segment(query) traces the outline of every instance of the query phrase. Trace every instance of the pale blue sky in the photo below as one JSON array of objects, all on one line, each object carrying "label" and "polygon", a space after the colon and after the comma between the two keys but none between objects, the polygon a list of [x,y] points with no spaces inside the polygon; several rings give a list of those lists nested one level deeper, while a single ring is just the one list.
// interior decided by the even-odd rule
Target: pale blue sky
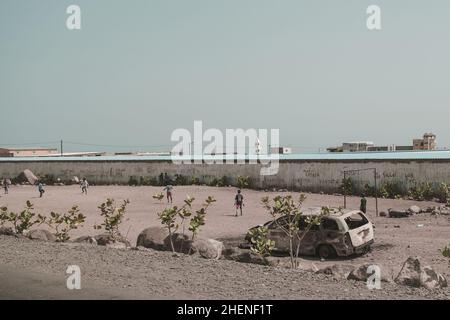
[{"label": "pale blue sky", "polygon": [[[405,0],[388,1],[376,0],[140,0],[121,1],[105,0],[0,0],[0,145],[6,145],[63,140],[108,145],[154,146],[170,144],[170,133],[177,128],[192,128],[194,120],[204,120],[204,127],[227,128],[280,128],[281,144],[313,148],[297,151],[312,151],[348,140],[371,140],[378,144],[411,144],[412,138],[419,137],[427,130],[437,133],[439,147],[450,146],[450,84],[450,2],[446,0],[421,1]],[[373,32],[366,29],[366,7],[375,3],[382,8],[382,30]],[[82,31],[66,30],[66,7],[77,3],[82,9]],[[66,145],[67,150],[95,150],[101,147]],[[159,148],[137,148],[147,150]]]}]

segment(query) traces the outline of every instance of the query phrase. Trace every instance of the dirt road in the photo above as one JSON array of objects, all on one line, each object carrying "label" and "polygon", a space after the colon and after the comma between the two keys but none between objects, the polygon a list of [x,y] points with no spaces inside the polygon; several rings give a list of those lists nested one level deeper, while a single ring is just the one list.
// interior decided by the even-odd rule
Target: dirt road
[{"label": "dirt road", "polygon": [[[104,297],[115,298],[125,287],[131,284],[132,292],[139,297],[150,298],[199,298],[203,299],[242,298],[394,298],[426,297],[429,293],[388,284],[382,292],[369,292],[364,284],[323,279],[317,275],[288,270],[270,270],[260,266],[240,264],[229,261],[208,261],[191,257],[175,258],[166,253],[110,250],[101,247],[79,246],[29,242],[3,236],[0,240],[0,266],[12,267],[19,272],[30,271],[34,274],[46,274],[63,278],[65,269],[69,263],[81,265],[89,282],[95,284],[94,290],[105,286]],[[375,216],[373,199],[368,199],[368,213],[375,225],[375,243],[371,252],[363,256],[323,262],[313,257],[303,257],[320,267],[334,263],[357,264],[368,262],[380,265],[384,273],[395,276],[404,260],[410,255],[417,256],[450,279],[449,262],[438,251],[450,243],[450,222],[447,216],[432,216],[426,213],[403,219],[394,219]],[[51,211],[64,212],[76,203],[87,217],[86,226],[73,232],[73,237],[84,235],[94,235],[98,233],[91,226],[101,221],[97,206],[108,197],[118,200],[127,198],[131,201],[126,214],[127,220],[122,227],[122,233],[127,234],[133,245],[140,231],[150,226],[159,225],[156,214],[166,206],[165,201],[159,203],[150,196],[162,190],[156,187],[138,187],[112,186],[90,187],[88,196],[82,195],[78,186],[48,187],[44,198],[37,198],[37,191],[31,186],[11,187],[10,195],[1,195],[0,205],[15,211],[22,209],[26,200],[32,200],[38,213],[47,214]],[[186,194],[196,197],[196,207],[210,194],[218,200],[207,214],[207,222],[199,236],[224,239],[242,238],[248,228],[268,220],[268,216],[261,207],[260,200],[263,195],[273,196],[281,192],[243,191],[245,204],[243,217],[234,217],[233,201],[236,188],[188,187],[175,187],[174,204],[181,204]],[[308,194],[305,206],[342,205],[342,197],[326,195]],[[436,203],[381,199],[378,203],[381,211],[389,208],[404,209],[414,204],[424,207]],[[359,198],[349,198],[347,202],[349,208],[358,208]],[[448,291],[444,289],[443,293],[429,295],[431,297],[448,297]],[[309,280],[320,281],[312,286]],[[125,297],[132,296],[126,292]]]}]

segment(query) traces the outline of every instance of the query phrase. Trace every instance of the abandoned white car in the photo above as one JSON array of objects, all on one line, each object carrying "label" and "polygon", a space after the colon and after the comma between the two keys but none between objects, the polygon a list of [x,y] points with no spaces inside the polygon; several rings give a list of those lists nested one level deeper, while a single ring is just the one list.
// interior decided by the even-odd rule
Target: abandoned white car
[{"label": "abandoned white car", "polygon": [[[306,222],[308,217],[318,216],[321,212],[321,208],[309,208],[304,210],[299,223],[299,228],[298,237],[294,237],[294,247],[296,249],[300,238],[299,254],[304,255],[317,255],[324,258],[329,258],[335,256],[343,257],[368,252],[374,241],[374,229],[372,224],[364,213],[358,210],[336,210],[321,218],[320,224],[314,225],[310,225]],[[275,242],[275,251],[284,252],[289,251],[289,238],[280,226],[286,225],[288,221],[286,216],[273,221],[269,221],[264,225],[268,227],[268,238]],[[251,241],[248,234],[246,240]]]}]

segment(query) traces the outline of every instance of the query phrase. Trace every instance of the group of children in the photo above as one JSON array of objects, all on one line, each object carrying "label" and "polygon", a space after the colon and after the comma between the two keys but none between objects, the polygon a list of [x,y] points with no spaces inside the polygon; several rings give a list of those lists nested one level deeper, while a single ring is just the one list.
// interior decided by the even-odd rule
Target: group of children
[{"label": "group of children", "polygon": [[[243,200],[244,198],[240,190],[238,190],[234,200],[235,211],[236,209],[235,215],[237,218],[239,212],[242,217],[244,204]],[[163,191],[166,191],[167,202],[172,204],[173,200],[173,187],[170,183],[164,187]],[[82,193],[87,195],[89,184],[86,178],[82,178],[84,179],[80,182],[80,188],[81,186]],[[2,180],[2,185],[4,189],[4,193],[8,195],[9,191],[10,181],[6,178]],[[45,192],[44,185],[42,182],[38,182],[39,197],[42,198]]]},{"label": "group of children", "polygon": [[[86,194],[87,195],[89,184],[86,178],[84,178],[80,183],[81,191],[82,189],[82,194]],[[4,194],[8,194],[9,192],[9,188],[11,183],[9,180],[9,179],[4,178],[2,181],[2,186],[4,190]],[[44,185],[42,182],[38,181],[37,188],[38,186],[39,197],[42,198],[45,192]]]}]

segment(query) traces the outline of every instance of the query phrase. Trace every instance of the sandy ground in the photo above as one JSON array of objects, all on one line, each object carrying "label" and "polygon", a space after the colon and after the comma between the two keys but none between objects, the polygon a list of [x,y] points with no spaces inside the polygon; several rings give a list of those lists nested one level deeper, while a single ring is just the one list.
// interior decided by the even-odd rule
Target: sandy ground
[{"label": "sandy ground", "polygon": [[[209,261],[193,257],[172,257],[170,253],[115,250],[84,245],[39,243],[8,237],[0,237],[0,281],[5,278],[9,279],[10,288],[14,287],[14,279],[18,278],[16,288],[26,288],[25,283],[35,283],[36,277],[49,284],[64,280],[64,271],[69,263],[82,266],[89,284],[83,296],[73,296],[77,298],[93,296],[106,299],[125,298],[198,298],[204,299],[241,298],[295,298],[338,298],[400,298],[404,299],[418,297],[449,298],[449,290],[431,294],[425,291],[385,284],[383,290],[369,292],[363,283],[330,280],[318,275],[296,271],[275,269],[226,261]],[[320,267],[334,263],[357,264],[368,262],[380,265],[384,274],[390,276],[398,272],[404,260],[410,255],[419,256],[424,263],[430,265],[450,279],[450,269],[447,259],[441,256],[439,250],[450,244],[450,221],[448,216],[434,216],[422,214],[402,219],[375,217],[374,199],[368,199],[368,213],[375,226],[375,243],[371,252],[362,256],[323,262],[313,257],[302,257]],[[101,221],[97,206],[109,197],[119,200],[127,198],[131,201],[126,214],[127,220],[121,228],[134,245],[140,231],[150,226],[159,225],[156,214],[167,206],[164,200],[161,204],[151,197],[163,188],[153,187],[100,186],[90,188],[87,196],[82,194],[78,186],[48,187],[43,198],[38,198],[37,190],[30,186],[15,186],[10,189],[10,194],[0,196],[0,205],[15,211],[22,209],[27,199],[34,203],[37,212],[48,215],[51,211],[64,212],[76,203],[87,217],[85,226],[73,232],[73,237],[98,234],[91,226]],[[196,197],[196,207],[210,194],[218,200],[207,213],[207,222],[199,236],[221,239],[241,239],[250,227],[266,221],[270,218],[261,207],[260,200],[264,195],[273,196],[281,192],[267,192],[244,190],[244,217],[234,217],[233,199],[236,189],[195,186],[175,187],[174,204],[180,205],[187,194]],[[340,206],[343,202],[342,197],[326,195],[308,194],[304,207],[325,205]],[[379,203],[379,211],[390,208],[405,209],[414,204],[425,207],[436,203],[381,199]],[[24,298],[43,297],[54,298],[56,290],[41,294],[30,289],[23,292]],[[3,284],[1,298],[21,297],[20,292],[15,294]],[[352,197],[347,199],[348,208],[359,207],[359,198]],[[195,281],[205,284],[194,292]],[[307,279],[320,282],[311,286]],[[9,277],[12,269],[15,273],[13,277]],[[62,293],[55,296],[69,297]],[[134,290],[127,290],[128,285]]]}]

